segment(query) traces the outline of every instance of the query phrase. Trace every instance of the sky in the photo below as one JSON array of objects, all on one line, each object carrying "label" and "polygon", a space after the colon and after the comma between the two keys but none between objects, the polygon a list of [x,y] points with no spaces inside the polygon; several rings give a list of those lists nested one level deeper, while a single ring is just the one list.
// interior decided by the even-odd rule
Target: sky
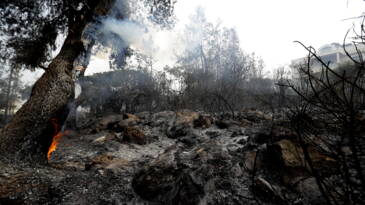
[{"label": "sky", "polygon": [[[300,41],[309,46],[310,45],[317,49],[325,44],[335,42],[342,43],[347,30],[352,26],[355,20],[344,20],[355,17],[361,16],[365,9],[365,0],[254,0],[178,0],[175,11],[178,21],[175,29],[181,29],[188,21],[189,17],[199,5],[204,8],[208,20],[212,22],[221,21],[224,26],[236,28],[240,39],[242,49],[248,53],[255,52],[256,55],[262,57],[265,63],[267,71],[290,64],[291,60],[305,56],[307,52],[298,44],[293,41]],[[156,65],[161,68],[166,64],[173,64],[173,54],[171,50],[176,40],[176,33],[170,31],[168,32],[159,32],[153,36],[153,43],[159,46],[159,52],[156,52]],[[107,71],[109,67],[105,57],[100,59],[100,55],[92,57],[91,62],[86,72],[87,75],[99,72]]]},{"label": "sky", "polygon": [[300,41],[307,45],[311,45],[317,49],[323,45],[334,42],[342,43],[344,37],[347,31],[353,24],[354,20],[343,20],[354,17],[361,16],[365,9],[365,2],[361,0],[267,0],[184,0],[179,3],[177,9],[177,16],[184,19],[196,6],[201,5],[206,8],[206,15],[210,20],[221,19],[225,25],[236,28],[240,37],[242,48],[247,52],[253,52],[262,57],[266,63],[267,69],[271,69],[281,65],[288,64],[293,59],[302,57],[307,53],[297,44],[292,41]]}]

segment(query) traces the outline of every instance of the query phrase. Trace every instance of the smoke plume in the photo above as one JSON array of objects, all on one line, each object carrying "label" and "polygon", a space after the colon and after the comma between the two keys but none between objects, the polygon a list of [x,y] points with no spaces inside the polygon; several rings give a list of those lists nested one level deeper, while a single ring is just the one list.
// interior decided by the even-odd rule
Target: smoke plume
[{"label": "smoke plume", "polygon": [[119,20],[111,18],[106,18],[108,19],[103,20],[101,29],[104,35],[108,37],[113,34],[118,36],[124,43],[126,47],[132,47],[138,50],[143,53],[148,54],[152,54],[153,50],[153,45],[152,34],[148,32],[147,27],[135,22],[128,20]]}]

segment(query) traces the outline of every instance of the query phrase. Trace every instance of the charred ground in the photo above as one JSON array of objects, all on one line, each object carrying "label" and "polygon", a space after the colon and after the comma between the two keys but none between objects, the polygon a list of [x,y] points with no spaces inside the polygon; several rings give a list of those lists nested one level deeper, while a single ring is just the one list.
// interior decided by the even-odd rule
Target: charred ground
[{"label": "charred ground", "polygon": [[[133,115],[109,115],[104,117],[88,119],[78,129],[62,137],[57,149],[48,161],[49,165],[30,168],[21,164],[1,164],[0,179],[0,203],[5,204],[258,204],[320,204],[324,203],[314,179],[310,174],[296,140],[296,134],[286,126],[288,122],[281,118],[273,119],[272,114],[254,110],[248,110],[238,113],[234,118],[228,114],[213,115],[185,110],[180,112],[165,111],[156,113],[144,112]],[[316,167],[320,167],[321,171],[328,179],[335,178],[339,174],[336,170],[336,161],[314,147],[310,147],[310,154]]]}]

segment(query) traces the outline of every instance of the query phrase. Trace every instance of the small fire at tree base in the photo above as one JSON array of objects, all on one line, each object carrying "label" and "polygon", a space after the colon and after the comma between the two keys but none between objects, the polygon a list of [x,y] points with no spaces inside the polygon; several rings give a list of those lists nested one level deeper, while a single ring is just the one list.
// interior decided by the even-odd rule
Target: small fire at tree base
[{"label": "small fire at tree base", "polygon": [[57,145],[59,144],[61,137],[67,134],[69,132],[67,131],[63,132],[62,133],[61,128],[58,122],[58,119],[54,118],[55,119],[51,119],[51,122],[54,128],[55,132],[55,134],[52,139],[52,142],[48,150],[47,155],[47,159],[50,160],[52,153],[57,149]]}]

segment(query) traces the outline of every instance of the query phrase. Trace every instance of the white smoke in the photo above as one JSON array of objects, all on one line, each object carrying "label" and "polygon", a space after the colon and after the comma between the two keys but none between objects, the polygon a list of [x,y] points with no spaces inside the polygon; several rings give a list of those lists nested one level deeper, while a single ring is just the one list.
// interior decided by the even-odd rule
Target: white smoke
[{"label": "white smoke", "polygon": [[120,36],[126,43],[131,44],[142,41],[142,37],[145,32],[145,29],[141,26],[133,22],[127,20],[119,21],[115,19],[111,19],[109,18],[103,21],[103,31],[106,32],[112,32]]},{"label": "white smoke", "polygon": [[137,23],[127,20],[118,20],[110,18],[108,18],[102,22],[103,24],[102,31],[107,34],[108,33],[113,33],[117,35],[123,40],[126,45],[126,46],[130,46],[147,54],[149,54],[153,52],[153,46],[152,35],[148,32],[147,28]]},{"label": "white smoke", "polygon": [[[128,47],[140,53],[150,57],[156,62],[156,66],[161,68],[167,65],[173,65],[176,61],[177,54],[187,49],[194,49],[199,41],[201,40],[193,38],[188,41],[181,36],[185,26],[180,22],[180,28],[175,27],[173,30],[165,30],[154,24],[148,17],[148,9],[143,7],[142,0],[118,0],[116,4],[114,12],[119,13],[115,10],[121,11],[124,13],[129,12],[125,19],[120,19],[115,15],[111,15],[107,18],[100,20],[100,24],[95,27],[91,27],[87,32],[88,35],[96,37],[101,35],[104,48],[98,47],[94,57],[105,60],[107,60],[108,56],[114,51],[122,50]],[[138,9],[138,15],[128,10]],[[193,31],[193,33],[202,28],[198,27]],[[119,39],[115,38],[116,35]],[[193,27],[195,25],[189,25]]]},{"label": "white smoke", "polygon": [[75,82],[75,97],[73,98],[77,99],[81,94],[82,90],[81,89],[81,85],[77,82]]},{"label": "white smoke", "polygon": [[[174,48],[178,48],[179,41],[177,32],[172,30],[162,30],[157,26],[144,22],[136,22],[129,20],[120,20],[112,18],[108,18],[103,20],[101,29],[100,29],[104,36],[112,36],[109,34],[114,34],[124,41],[124,47],[129,47],[143,54],[151,57],[159,61],[164,63],[169,62],[175,57],[174,52]],[[115,44],[110,46],[116,46]]]}]

